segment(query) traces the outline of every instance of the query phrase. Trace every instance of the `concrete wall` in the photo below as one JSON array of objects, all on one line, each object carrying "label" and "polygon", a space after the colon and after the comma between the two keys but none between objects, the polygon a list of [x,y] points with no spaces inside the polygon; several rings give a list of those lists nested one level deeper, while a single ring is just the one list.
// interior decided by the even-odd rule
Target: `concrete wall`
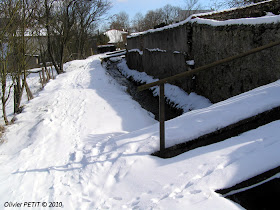
[{"label": "concrete wall", "polygon": [[187,68],[186,60],[190,60],[191,46],[188,41],[191,31],[190,24],[186,24],[175,28],[157,32],[152,33],[148,33],[144,35],[133,38],[128,39],[127,49],[128,51],[127,56],[127,60],[128,66],[132,69],[136,69],[140,71],[144,71],[148,74],[153,75],[159,78],[162,78],[176,74],[186,70]]},{"label": "concrete wall", "polygon": [[[280,23],[275,24],[243,25],[234,25],[214,26],[189,22],[180,26],[173,28],[129,38],[127,48],[127,63],[129,68],[144,71],[148,74],[160,79],[180,73],[188,70],[190,66],[185,63],[189,60],[195,60],[195,68],[224,58],[229,57],[280,39]],[[268,83],[275,81],[280,78],[280,47],[278,46],[261,52],[208,70],[200,73],[191,78],[184,78],[174,83],[182,87],[185,91],[189,92],[193,91],[208,98],[213,102],[217,102]]]},{"label": "concrete wall", "polygon": [[[214,102],[220,101],[265,84],[275,81],[280,78],[280,46],[279,46],[251,55],[205,71],[196,76],[196,86],[195,91],[199,94],[204,95]],[[193,29],[193,49],[194,59],[196,63],[196,67],[200,66],[231,56],[235,55],[280,39],[280,23],[278,24],[249,25],[233,25],[229,26],[213,27],[205,25],[194,24]]]}]

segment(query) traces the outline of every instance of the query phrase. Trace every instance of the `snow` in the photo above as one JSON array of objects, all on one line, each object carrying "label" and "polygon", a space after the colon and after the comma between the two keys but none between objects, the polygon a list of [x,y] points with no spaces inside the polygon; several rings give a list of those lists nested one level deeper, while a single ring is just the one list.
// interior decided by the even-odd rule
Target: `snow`
[{"label": "snow", "polygon": [[137,52],[141,55],[143,55],[143,51],[141,51],[138,49],[131,49],[127,51],[130,52]]},{"label": "snow", "polygon": [[108,42],[111,43],[116,43],[123,42],[123,34],[127,34],[127,32],[121,31],[119,30],[113,29],[111,30],[110,30],[106,32],[104,32],[106,33],[104,34],[108,36],[110,41]]},{"label": "snow", "polygon": [[277,15],[273,16],[266,16],[253,18],[249,18],[233,19],[223,21],[219,21],[211,19],[196,18],[191,20],[190,22],[192,23],[205,24],[213,26],[217,26],[234,25],[238,25],[236,24],[243,25],[247,25],[266,24],[275,24],[280,22],[280,15]]},{"label": "snow", "polygon": [[[251,177],[280,165],[279,141],[280,129],[280,121],[276,121],[222,142],[193,150],[170,159],[162,159],[148,155],[159,148],[158,123],[130,97],[118,83],[108,75],[101,65],[98,54],[85,60],[68,62],[65,66],[66,73],[49,82],[36,98],[27,103],[23,113],[18,115],[16,123],[8,127],[4,137],[5,141],[0,147],[0,204],[2,208],[8,202],[23,204],[21,209],[30,209],[24,207],[24,202],[62,202],[65,209],[242,209],[238,205],[216,193],[215,190],[231,186]],[[274,107],[280,104],[279,92],[280,82],[278,81],[205,108],[189,112],[166,123],[166,138],[169,146],[173,140],[201,134],[201,130],[210,130]],[[40,207],[32,209],[49,209]]]},{"label": "snow", "polygon": [[190,21],[193,16],[190,16],[190,17],[183,21],[181,21],[177,23],[172,24],[159,28],[154,29],[150,29],[146,31],[134,33],[131,33],[127,38],[137,37],[138,36],[146,34],[151,33],[157,32],[178,27],[185,24]]},{"label": "snow", "polygon": [[192,66],[195,65],[195,61],[193,60],[187,60],[186,62],[187,64]]},{"label": "snow", "polygon": [[[174,104],[175,108],[178,108],[183,110],[183,112],[187,112],[191,110],[201,109],[202,108],[208,107],[213,104],[206,98],[202,96],[200,96],[193,92],[189,94],[187,93],[177,86],[169,84],[165,84],[165,98],[166,96],[168,102],[172,104]],[[149,83],[153,82],[158,81],[158,79],[146,74],[145,72],[137,72],[139,71],[129,69],[127,65],[125,60],[121,60],[123,61],[117,66],[122,73],[124,75],[128,78],[131,77],[136,81],[142,83]],[[154,87],[150,89],[153,90],[153,95],[158,97],[159,93],[159,89],[158,87]]]},{"label": "snow", "polygon": [[106,45],[100,45],[96,46],[99,48],[106,47],[114,47],[114,45],[113,44],[110,44]]},{"label": "snow", "polygon": [[[35,68],[27,70],[28,75],[27,76],[27,82],[30,89],[34,97],[36,97],[41,89],[42,87],[41,83],[40,82],[39,71],[41,71],[41,68]],[[8,100],[6,110],[9,122],[14,116],[13,113],[13,89],[11,89],[11,92],[10,97]],[[25,90],[23,93],[21,105],[23,105],[23,106],[28,102],[28,98]],[[4,124],[4,120],[2,116],[2,104],[0,109],[1,113],[0,123],[3,124]],[[12,80],[9,76],[7,82],[7,86],[8,88],[11,83],[12,85]],[[53,67],[53,74],[55,78],[57,74]],[[52,67],[48,67],[48,69],[50,68]]]},{"label": "snow", "polygon": [[152,49],[146,48],[148,51],[153,52],[166,52],[166,50],[164,50],[157,48]]}]

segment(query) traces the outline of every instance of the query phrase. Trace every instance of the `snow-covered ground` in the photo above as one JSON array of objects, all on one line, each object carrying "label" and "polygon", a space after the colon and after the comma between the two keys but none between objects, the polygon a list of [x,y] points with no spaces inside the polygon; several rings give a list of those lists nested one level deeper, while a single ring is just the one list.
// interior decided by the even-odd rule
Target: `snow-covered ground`
[{"label": "snow-covered ground", "polygon": [[[37,97],[29,102],[14,125],[9,126],[4,137],[6,141],[0,147],[0,208],[17,203],[23,207],[25,202],[39,202],[38,208],[33,205],[33,209],[49,209],[42,207],[43,202],[62,202],[64,209],[240,209],[241,207],[217,194],[214,190],[231,186],[255,175],[280,165],[279,141],[280,129],[280,122],[276,121],[228,140],[205,147],[201,147],[170,159],[162,159],[148,155],[159,148],[158,123],[129,96],[122,87],[111,78],[101,66],[98,56],[94,56],[85,60],[69,62],[66,66],[67,73],[58,76],[56,80],[52,80]],[[280,82],[276,82],[206,108],[189,112],[166,123],[167,140],[170,145],[180,139],[201,134],[203,129],[208,131],[242,118],[246,115],[254,114],[280,104],[279,88]]]},{"label": "snow-covered ground", "polygon": [[[27,82],[30,89],[35,98],[36,97],[40,91],[42,87],[41,82],[40,84],[40,79],[38,71],[41,69],[39,68],[33,68],[35,69],[31,69],[28,71],[29,73],[27,77]],[[13,110],[13,87],[11,90],[11,93],[6,106],[6,110],[9,121],[14,117]],[[21,105],[27,104],[28,100],[26,92],[26,91],[24,91],[22,97]],[[2,114],[2,103],[0,109],[1,114],[0,121],[1,124],[4,124],[4,122]],[[7,88],[8,89],[10,84],[12,84],[12,82],[11,78],[8,77],[7,84]],[[57,75],[55,71],[54,70],[53,74],[55,77]],[[7,93],[6,95],[8,95],[8,91],[7,89]],[[30,73],[30,72],[34,72],[35,73]]]}]

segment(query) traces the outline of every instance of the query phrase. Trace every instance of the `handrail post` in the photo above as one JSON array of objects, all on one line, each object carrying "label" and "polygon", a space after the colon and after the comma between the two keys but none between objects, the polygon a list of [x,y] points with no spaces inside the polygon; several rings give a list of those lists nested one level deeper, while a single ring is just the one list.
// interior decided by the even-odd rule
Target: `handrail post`
[{"label": "handrail post", "polygon": [[164,88],[164,84],[181,78],[191,76],[199,72],[205,71],[205,70],[225,63],[244,57],[261,51],[275,46],[280,45],[280,40],[274,42],[272,42],[266,45],[261,46],[239,54],[234,56],[228,57],[223,59],[191,70],[174,75],[154,82],[137,87],[138,91],[142,91],[150,88],[155,86],[159,86],[159,93],[160,91],[159,98],[159,111],[160,133],[160,157],[164,157],[165,143],[165,111]]},{"label": "handrail post", "polygon": [[160,131],[160,155],[162,158],[165,148],[165,108],[164,91],[164,83],[159,85],[160,92],[159,95],[159,113]]}]

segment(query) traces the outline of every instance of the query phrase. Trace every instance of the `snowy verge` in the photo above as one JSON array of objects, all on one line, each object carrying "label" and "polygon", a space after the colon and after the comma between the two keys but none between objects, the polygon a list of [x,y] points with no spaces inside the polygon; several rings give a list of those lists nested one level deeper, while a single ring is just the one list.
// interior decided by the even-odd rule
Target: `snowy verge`
[{"label": "snowy verge", "polygon": [[[39,94],[42,89],[42,86],[40,81],[39,70],[40,72],[41,68],[33,68],[35,69],[30,69],[26,71],[28,72],[27,79],[27,83],[34,97],[35,97]],[[14,105],[13,94],[14,96],[13,87],[11,90],[11,93],[6,105],[6,111],[9,122],[14,116],[13,109],[14,109]],[[21,106],[23,106],[28,103],[28,98],[25,90],[24,89],[22,97]],[[4,120],[2,114],[2,102],[0,102],[1,104],[1,109],[0,107],[1,114],[0,123],[3,124],[4,124]],[[8,78],[7,83],[7,88],[8,86],[8,85],[12,84],[12,79],[10,78]],[[57,75],[56,71],[54,69],[53,71],[54,77],[58,76]]]},{"label": "snowy verge", "polygon": [[[193,92],[189,94],[187,93],[177,86],[169,84],[165,84],[165,96],[168,102],[169,103],[173,106],[178,109],[182,109],[184,113],[193,110],[204,108],[209,106],[213,104],[208,100],[208,99]],[[148,75],[144,72],[141,72],[134,70],[129,69],[127,65],[125,60],[123,59],[118,65],[118,67],[122,74],[127,77],[127,78],[132,77],[134,81],[144,84],[154,82],[159,80],[153,77]],[[154,88],[150,88],[153,92],[154,97],[159,95],[159,88],[157,87],[152,87]]]},{"label": "snowy verge", "polygon": [[[165,125],[166,139],[166,147],[169,147],[195,139],[201,136],[215,131],[240,121],[276,107],[280,105],[280,97],[279,93],[280,89],[280,80],[276,81],[276,82],[263,86],[212,105],[206,108],[191,111],[171,120],[167,121]],[[157,125],[154,125],[145,129],[148,136],[145,138],[155,140],[149,150],[151,153],[157,151],[159,147],[159,134]],[[137,136],[139,131],[136,131],[133,135]],[[131,70],[131,74],[135,74],[135,72]],[[142,71],[141,74],[146,75]],[[142,75],[139,79],[144,77]]]}]

